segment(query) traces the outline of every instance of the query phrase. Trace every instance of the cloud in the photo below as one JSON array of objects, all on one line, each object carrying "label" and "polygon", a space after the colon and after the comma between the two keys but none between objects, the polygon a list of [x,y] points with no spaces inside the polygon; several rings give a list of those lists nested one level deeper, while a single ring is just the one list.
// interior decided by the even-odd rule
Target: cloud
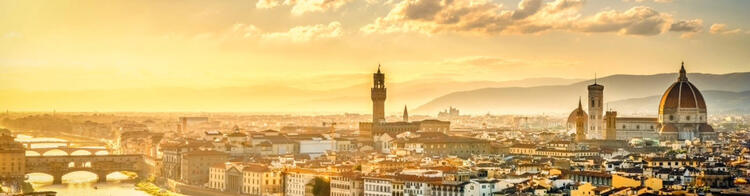
[{"label": "cloud", "polygon": [[231,31],[240,35],[244,38],[249,38],[257,36],[261,34],[261,30],[259,29],[255,26],[246,24],[239,23],[232,26]]},{"label": "cloud", "polygon": [[671,19],[670,15],[661,13],[649,7],[637,6],[639,7],[634,7],[624,12],[619,12],[614,10],[604,11],[586,19],[579,23],[577,29],[583,32],[617,32],[621,34],[632,35],[656,35],[662,33],[669,25]]},{"label": "cloud", "polygon": [[[567,20],[558,21],[554,19],[577,18],[577,11],[583,0],[559,0],[545,4],[540,0],[522,0],[519,4],[517,10],[504,10],[501,4],[495,3],[489,0],[403,0],[396,4],[386,16],[377,18],[374,22],[359,29],[366,33],[418,32],[428,34],[447,32],[482,34],[514,33],[512,32],[529,33],[538,32],[554,28]],[[574,12],[565,12],[572,9]]]},{"label": "cloud", "polygon": [[702,31],[703,27],[703,21],[700,19],[697,19],[693,20],[688,20],[678,21],[670,25],[669,31],[674,32],[682,32],[684,33],[680,36],[683,38],[689,38],[693,36],[697,33]]},{"label": "cloud", "polygon": [[740,28],[730,30],[727,26],[728,25],[724,24],[716,23],[718,24],[713,24],[710,28],[709,32],[712,34],[733,34],[741,32],[743,30],[739,29]]},{"label": "cloud", "polygon": [[340,22],[335,21],[328,24],[320,24],[291,27],[288,31],[280,32],[265,32],[253,25],[240,23],[232,25],[228,32],[221,38],[226,41],[231,41],[243,39],[280,42],[287,41],[296,43],[307,42],[317,40],[328,39],[340,37],[344,34]]},{"label": "cloud", "polygon": [[322,24],[311,25],[307,26],[300,26],[294,27],[290,29],[286,32],[279,32],[263,34],[261,37],[265,40],[289,40],[293,42],[306,42],[314,40],[334,38],[339,37],[343,35],[343,33],[340,22],[335,21],[326,25]]},{"label": "cloud", "polygon": [[512,18],[515,20],[523,19],[527,17],[536,13],[539,11],[542,6],[542,1],[540,0],[524,0],[518,3],[520,4],[518,5],[519,9],[514,12],[513,13]]},{"label": "cloud", "polygon": [[348,3],[354,0],[259,0],[256,4],[256,8],[261,9],[266,9],[278,7],[283,5],[286,6],[292,6],[291,13],[294,15],[301,15],[306,13],[317,12],[321,12],[338,9]]},{"label": "cloud", "polygon": [[[503,9],[502,5],[488,0],[402,0],[394,6],[386,16],[377,18],[373,23],[364,26],[359,30],[365,33],[417,32],[426,34],[447,33],[461,33],[487,35],[510,34],[531,34],[554,30],[561,31],[593,33],[606,33],[610,32],[625,35],[639,35],[644,36],[657,35],[669,30],[672,23],[672,15],[659,12],[649,7],[637,6],[624,11],[605,10],[587,17],[581,17],[581,9],[585,0],[557,0],[546,3],[540,0],[522,0],[514,10]],[[686,21],[693,24],[696,20]]]},{"label": "cloud", "polygon": [[639,3],[652,1],[656,3],[670,3],[674,1],[672,0],[624,0],[622,1],[629,2],[635,2]]}]

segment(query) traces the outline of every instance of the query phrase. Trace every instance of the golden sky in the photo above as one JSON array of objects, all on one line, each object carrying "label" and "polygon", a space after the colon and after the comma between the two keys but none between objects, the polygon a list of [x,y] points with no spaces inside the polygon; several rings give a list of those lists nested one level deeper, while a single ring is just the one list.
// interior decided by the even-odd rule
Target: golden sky
[{"label": "golden sky", "polygon": [[[271,85],[310,90],[336,89],[367,83],[379,62],[387,73],[387,81],[392,83],[438,79],[452,81],[502,81],[541,77],[590,78],[594,75],[631,74],[648,74],[674,72],[680,61],[686,61],[692,72],[721,73],[750,71],[750,44],[749,1],[737,0],[716,1],[696,0],[396,0],[310,0],[168,1],[132,0],[120,1],[83,1],[1,0],[0,5],[0,90],[33,91],[105,90],[143,88],[211,88]],[[38,109],[55,107],[51,104],[10,107],[16,109]]]}]

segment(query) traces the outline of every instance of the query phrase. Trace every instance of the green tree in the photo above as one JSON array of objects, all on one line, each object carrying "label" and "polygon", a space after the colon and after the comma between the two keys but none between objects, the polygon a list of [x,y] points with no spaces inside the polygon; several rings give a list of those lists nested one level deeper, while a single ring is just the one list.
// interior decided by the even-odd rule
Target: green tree
[{"label": "green tree", "polygon": [[330,194],[330,185],[329,180],[321,177],[317,177],[313,179],[313,189],[312,191],[315,196],[329,196]]},{"label": "green tree", "polygon": [[29,193],[34,192],[34,188],[33,187],[30,183],[26,182],[23,182],[21,188],[22,188],[22,192],[25,193]]}]

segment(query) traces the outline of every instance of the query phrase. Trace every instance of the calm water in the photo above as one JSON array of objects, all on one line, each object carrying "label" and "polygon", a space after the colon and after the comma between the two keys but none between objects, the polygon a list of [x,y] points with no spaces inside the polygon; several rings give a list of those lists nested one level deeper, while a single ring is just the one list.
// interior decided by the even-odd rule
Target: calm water
[{"label": "calm water", "polygon": [[[72,195],[76,196],[97,195],[107,196],[112,195],[130,196],[149,195],[141,191],[134,190],[134,182],[125,174],[118,172],[107,175],[107,183],[97,183],[97,176],[93,173],[82,171],[78,171],[65,174],[62,179],[63,184],[52,185],[53,179],[51,175],[40,173],[35,173],[27,174],[28,178],[27,182],[31,183],[37,191],[55,191],[62,196]],[[37,138],[25,135],[18,135],[16,138],[17,141],[67,141],[59,138]],[[63,146],[66,144],[44,143],[39,144],[33,144],[30,148],[47,148],[52,147]],[[64,156],[67,154],[63,151],[52,150],[44,154],[44,156]],[[71,153],[73,155],[91,155],[86,151],[79,151]],[[41,156],[36,152],[26,152],[27,156]],[[105,149],[105,146],[89,146],[84,148]],[[109,152],[103,151],[95,153],[98,155],[105,155]]]}]

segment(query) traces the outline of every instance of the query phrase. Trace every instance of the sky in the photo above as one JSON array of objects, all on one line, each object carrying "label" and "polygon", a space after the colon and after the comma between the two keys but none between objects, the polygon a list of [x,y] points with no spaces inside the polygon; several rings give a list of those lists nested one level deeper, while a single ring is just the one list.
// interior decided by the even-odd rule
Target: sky
[{"label": "sky", "polygon": [[61,91],[174,87],[181,88],[206,88],[275,85],[308,90],[336,89],[371,81],[370,74],[381,64],[389,83],[437,79],[459,81],[503,81],[545,77],[586,78],[616,74],[649,74],[674,72],[683,60],[691,72],[713,73],[750,72],[750,11],[750,1],[742,0],[239,0],[235,1],[169,0],[78,1],[0,0],[0,88],[22,91]]}]

